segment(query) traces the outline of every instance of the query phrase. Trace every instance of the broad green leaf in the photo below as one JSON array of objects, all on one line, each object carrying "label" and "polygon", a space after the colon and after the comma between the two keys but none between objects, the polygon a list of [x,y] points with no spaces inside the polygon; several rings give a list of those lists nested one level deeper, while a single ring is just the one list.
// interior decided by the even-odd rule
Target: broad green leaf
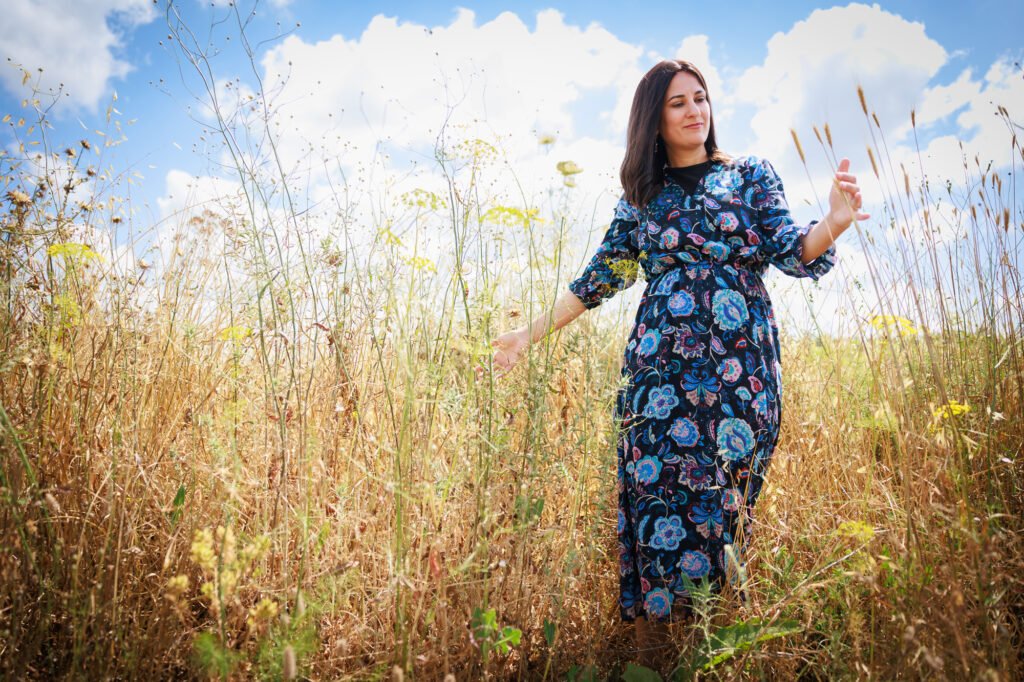
[{"label": "broad green leaf", "polygon": [[241,657],[238,653],[222,645],[219,639],[210,632],[202,632],[195,638],[193,646],[193,653],[197,664],[207,676],[212,677],[217,676],[227,678],[231,673]]},{"label": "broad green leaf", "polygon": [[802,631],[802,627],[796,621],[790,620],[778,621],[766,626],[758,617],[749,620],[720,628],[714,632],[701,648],[695,661],[695,668],[708,670],[722,663],[760,643]]},{"label": "broad green leaf", "polygon": [[568,682],[597,682],[597,672],[595,666],[591,665],[583,666],[573,665],[567,673],[567,678]]},{"label": "broad green leaf", "polygon": [[184,484],[181,484],[178,489],[172,503],[172,509],[170,519],[172,526],[177,524],[183,510],[183,506],[185,502],[186,492],[186,488]]},{"label": "broad green leaf", "polygon": [[545,639],[549,647],[554,645],[556,634],[556,627],[555,623],[545,619],[543,628]]},{"label": "broad green leaf", "polygon": [[628,663],[622,676],[623,682],[662,682],[662,677],[656,672],[649,668],[632,663]]}]

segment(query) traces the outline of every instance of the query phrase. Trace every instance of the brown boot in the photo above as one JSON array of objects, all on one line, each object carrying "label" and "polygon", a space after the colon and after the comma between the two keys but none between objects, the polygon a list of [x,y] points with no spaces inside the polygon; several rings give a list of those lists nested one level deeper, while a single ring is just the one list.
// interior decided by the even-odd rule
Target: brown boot
[{"label": "brown boot", "polygon": [[650,621],[640,616],[636,620],[636,639],[639,664],[657,672],[664,677],[674,668],[676,652],[672,642],[667,622]]}]

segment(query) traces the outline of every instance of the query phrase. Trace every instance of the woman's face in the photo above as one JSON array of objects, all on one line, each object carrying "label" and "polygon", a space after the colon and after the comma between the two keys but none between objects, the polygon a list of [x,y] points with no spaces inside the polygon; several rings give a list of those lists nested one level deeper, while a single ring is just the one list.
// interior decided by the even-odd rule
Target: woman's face
[{"label": "woman's face", "polygon": [[691,162],[694,155],[703,155],[704,144],[709,134],[711,119],[711,111],[705,90],[694,75],[685,71],[680,71],[674,75],[666,92],[659,124],[659,131],[667,147],[670,165],[680,165],[684,162]]}]

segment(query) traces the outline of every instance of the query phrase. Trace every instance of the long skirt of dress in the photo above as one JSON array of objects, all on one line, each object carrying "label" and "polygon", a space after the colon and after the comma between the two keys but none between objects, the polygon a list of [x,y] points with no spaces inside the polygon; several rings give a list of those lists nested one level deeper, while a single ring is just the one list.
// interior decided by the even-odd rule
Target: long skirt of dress
[{"label": "long skirt of dress", "polygon": [[[749,271],[718,267],[704,280],[690,272],[685,287],[679,279],[682,268],[663,274],[643,295],[623,359],[622,382],[616,401],[619,512],[620,610],[623,619],[663,620],[689,614],[693,610],[692,589],[706,581],[716,593],[726,580],[734,584],[744,564],[744,545],[749,541],[752,512],[779,435],[781,404],[781,371],[777,333],[771,303],[760,277]],[[748,314],[737,316],[730,307],[742,306]]]}]

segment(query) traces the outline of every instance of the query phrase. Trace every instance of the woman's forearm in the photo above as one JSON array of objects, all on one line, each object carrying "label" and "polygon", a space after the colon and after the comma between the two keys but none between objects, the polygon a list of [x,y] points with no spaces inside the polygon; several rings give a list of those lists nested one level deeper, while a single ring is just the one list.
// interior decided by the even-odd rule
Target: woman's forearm
[{"label": "woman's forearm", "polygon": [[802,238],[802,250],[801,261],[806,265],[823,254],[849,226],[850,222],[843,226],[829,213],[824,219],[816,223]]},{"label": "woman's forearm", "polygon": [[550,333],[563,327],[584,312],[586,308],[578,297],[567,289],[559,297],[550,310],[539,315],[527,326],[522,329],[528,333],[529,343],[535,343],[541,340]]}]

